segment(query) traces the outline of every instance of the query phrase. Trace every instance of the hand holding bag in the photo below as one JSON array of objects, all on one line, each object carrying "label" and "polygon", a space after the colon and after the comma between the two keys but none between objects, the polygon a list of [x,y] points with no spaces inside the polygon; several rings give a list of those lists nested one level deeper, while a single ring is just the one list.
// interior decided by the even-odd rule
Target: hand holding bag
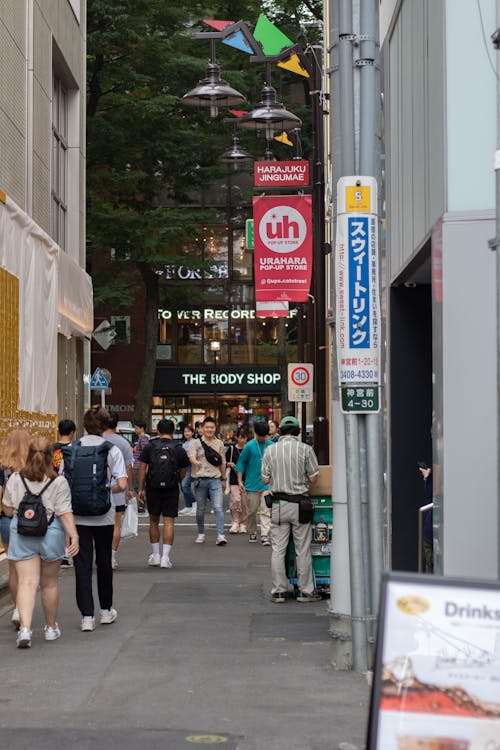
[{"label": "hand holding bag", "polygon": [[120,539],[129,539],[138,536],[138,509],[137,500],[134,496],[127,505],[123,516],[120,534]]}]

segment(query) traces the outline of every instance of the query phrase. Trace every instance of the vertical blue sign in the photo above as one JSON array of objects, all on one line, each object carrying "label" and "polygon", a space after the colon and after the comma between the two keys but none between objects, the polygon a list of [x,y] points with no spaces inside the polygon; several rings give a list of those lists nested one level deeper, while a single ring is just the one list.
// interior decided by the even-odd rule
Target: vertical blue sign
[{"label": "vertical blue sign", "polygon": [[369,270],[370,264],[368,240],[369,236],[368,217],[348,217],[348,249],[349,279],[349,308],[348,312],[349,328],[349,344],[352,349],[369,349],[371,345],[370,336],[370,279]]}]

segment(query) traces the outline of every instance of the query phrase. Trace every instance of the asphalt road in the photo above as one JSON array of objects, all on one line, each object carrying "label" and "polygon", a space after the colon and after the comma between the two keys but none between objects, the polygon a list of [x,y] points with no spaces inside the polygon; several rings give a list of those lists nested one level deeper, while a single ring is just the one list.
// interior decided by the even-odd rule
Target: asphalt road
[{"label": "asphalt road", "polygon": [[211,747],[229,750],[357,750],[363,748],[369,700],[367,681],[361,675],[331,670],[327,602],[274,604],[269,601],[269,549],[248,542],[245,536],[228,536],[228,546],[215,547],[215,529],[208,529],[205,545],[194,545],[195,526],[187,519],[178,524],[170,571],[145,565],[150,549],[144,524],[137,539],[122,543],[119,553],[120,566],[115,575],[115,602],[120,618],[110,626],[98,626],[93,633],[82,633],[74,598],[73,570],[61,571],[60,641],[44,643],[42,608],[37,604],[31,650],[17,650],[6,597],[0,609],[0,739],[9,750],[80,750],[98,748],[105,750],[176,750]]}]

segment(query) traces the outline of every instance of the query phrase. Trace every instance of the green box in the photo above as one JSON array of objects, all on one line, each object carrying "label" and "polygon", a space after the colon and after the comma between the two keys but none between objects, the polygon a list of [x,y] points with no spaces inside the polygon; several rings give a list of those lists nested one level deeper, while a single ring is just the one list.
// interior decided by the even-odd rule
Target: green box
[{"label": "green box", "polygon": [[379,389],[380,385],[357,385],[359,384],[347,385],[341,385],[341,411],[344,413],[378,413],[380,409]]},{"label": "green box", "polygon": [[[313,563],[313,569],[317,588],[321,591],[327,592],[330,588],[330,566],[333,520],[333,505],[331,496],[311,497],[314,507],[313,520],[311,526],[311,552]],[[289,581],[296,587],[297,579],[294,542],[291,534],[285,558],[286,570]]]}]

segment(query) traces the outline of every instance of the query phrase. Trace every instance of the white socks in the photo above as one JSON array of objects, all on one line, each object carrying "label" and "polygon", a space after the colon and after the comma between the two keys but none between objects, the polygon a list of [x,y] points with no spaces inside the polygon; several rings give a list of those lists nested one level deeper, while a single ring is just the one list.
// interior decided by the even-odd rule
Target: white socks
[{"label": "white socks", "polygon": [[151,545],[153,554],[158,555],[159,555],[160,550],[159,549],[159,542],[157,543],[152,543]]},{"label": "white socks", "polygon": [[167,544],[164,544],[163,547],[162,553],[162,557],[164,560],[169,559],[169,554],[171,549],[171,545]]}]

